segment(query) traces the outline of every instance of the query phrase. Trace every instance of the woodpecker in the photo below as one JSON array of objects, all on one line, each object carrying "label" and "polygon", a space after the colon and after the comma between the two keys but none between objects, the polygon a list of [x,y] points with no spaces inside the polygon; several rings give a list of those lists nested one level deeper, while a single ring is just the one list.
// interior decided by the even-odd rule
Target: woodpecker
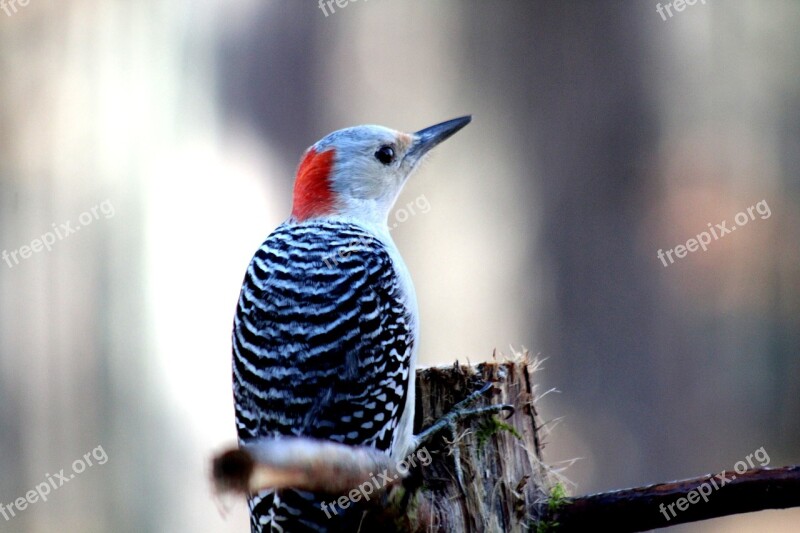
[{"label": "woodpecker", "polygon": [[[472,118],[467,115],[408,134],[377,125],[363,125],[335,131],[308,148],[299,165],[295,178],[291,216],[268,236],[251,260],[245,275],[233,323],[233,391],[239,444],[263,437],[295,436],[373,447],[399,460],[416,446],[413,433],[415,368],[419,335],[418,307],[411,277],[389,233],[387,217],[406,181],[427,153],[435,146],[468,124]],[[340,510],[333,518],[321,511],[321,496],[295,490],[264,491],[249,498],[252,532],[355,530],[358,522],[347,523],[347,514]]]}]

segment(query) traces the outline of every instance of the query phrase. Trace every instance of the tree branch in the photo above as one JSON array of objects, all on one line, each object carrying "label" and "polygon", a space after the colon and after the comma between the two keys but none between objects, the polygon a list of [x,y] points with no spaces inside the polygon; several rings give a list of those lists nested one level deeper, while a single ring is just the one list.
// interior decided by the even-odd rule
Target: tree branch
[{"label": "tree branch", "polygon": [[565,501],[548,519],[559,524],[557,531],[564,532],[608,529],[622,533],[643,531],[736,514],[771,509],[779,509],[800,506],[800,465],[777,468],[752,469],[742,474],[710,474],[695,478],[573,498]]}]

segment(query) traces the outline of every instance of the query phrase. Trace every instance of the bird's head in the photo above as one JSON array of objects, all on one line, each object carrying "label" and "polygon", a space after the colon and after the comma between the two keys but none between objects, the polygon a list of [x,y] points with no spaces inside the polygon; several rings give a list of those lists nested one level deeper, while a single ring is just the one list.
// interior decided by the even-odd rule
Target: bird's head
[{"label": "bird's head", "polygon": [[435,125],[413,133],[405,133],[374,125],[363,125],[335,131],[311,146],[306,152],[298,168],[294,188],[292,219],[298,221],[319,218],[343,217],[371,224],[384,224],[392,207],[404,184],[423,158],[432,148],[458,131],[472,120],[469,115]]}]

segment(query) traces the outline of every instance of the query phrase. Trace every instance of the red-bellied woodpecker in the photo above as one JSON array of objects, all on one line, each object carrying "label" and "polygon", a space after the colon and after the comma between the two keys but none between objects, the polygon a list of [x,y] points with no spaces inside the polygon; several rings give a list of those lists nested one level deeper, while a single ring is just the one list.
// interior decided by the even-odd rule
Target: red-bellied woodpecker
[{"label": "red-bellied woodpecker", "polygon": [[[419,326],[416,297],[410,275],[389,233],[387,217],[405,182],[429,150],[471,122],[468,115],[409,134],[378,126],[358,126],[333,132],[309,148],[297,169],[291,218],[276,228],[254,255],[245,276],[235,316],[233,331],[233,387],[238,434],[241,444],[261,437],[300,436],[378,448],[399,460],[414,447],[414,385]],[[331,520],[321,509],[319,495],[294,490],[264,491],[250,498],[252,531],[326,531],[346,528],[338,515]]]}]

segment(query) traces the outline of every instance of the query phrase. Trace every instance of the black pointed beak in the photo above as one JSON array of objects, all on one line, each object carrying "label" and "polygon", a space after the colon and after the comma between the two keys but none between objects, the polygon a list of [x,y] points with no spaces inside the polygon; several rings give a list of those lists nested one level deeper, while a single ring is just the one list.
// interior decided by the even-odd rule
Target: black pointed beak
[{"label": "black pointed beak", "polygon": [[410,157],[414,160],[418,160],[429,151],[437,145],[451,136],[468,124],[471,120],[471,115],[468,115],[437,124],[423,129],[413,134],[414,142],[406,157]]}]

